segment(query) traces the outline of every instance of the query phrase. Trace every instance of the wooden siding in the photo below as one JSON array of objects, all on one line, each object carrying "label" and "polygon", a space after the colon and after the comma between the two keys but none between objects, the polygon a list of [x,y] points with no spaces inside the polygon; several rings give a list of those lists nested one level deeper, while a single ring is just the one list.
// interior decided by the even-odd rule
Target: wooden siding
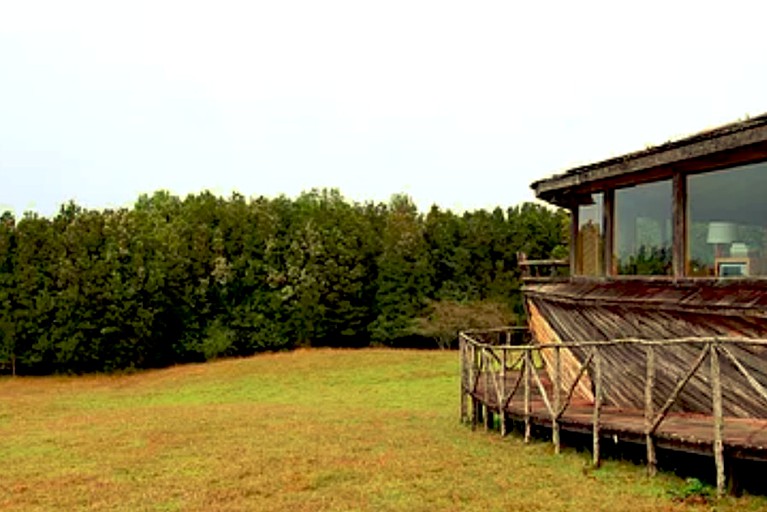
[{"label": "wooden siding", "polygon": [[[678,286],[667,283],[649,284],[645,282],[585,283],[545,283],[525,286],[531,329],[537,343],[551,343],[587,341],[604,341],[629,338],[664,340],[685,337],[723,337],[767,338],[767,297],[762,284],[756,283],[752,286],[712,285]],[[606,405],[641,410],[644,406],[645,354],[641,347],[633,345],[615,345],[601,352],[605,360],[604,399]],[[745,418],[767,418],[767,401],[757,395],[731,362],[722,360],[722,389],[726,416]],[[664,346],[657,348],[656,407],[661,406],[661,398],[672,392],[674,385],[698,356],[699,348],[693,344]],[[711,414],[710,383],[705,372],[694,375],[674,406],[674,411]],[[736,356],[761,385],[767,387],[767,349],[759,346],[739,346],[732,349]],[[563,358],[564,372],[574,372],[585,357],[585,351],[572,347],[572,360]]]},{"label": "wooden siding", "polygon": [[[534,339],[540,343],[553,344],[557,343],[562,344],[562,338],[541,313],[535,303],[529,301],[528,306],[530,331]],[[563,376],[566,382],[575,381],[582,358],[582,353],[580,358],[576,357],[570,349],[561,349],[561,361]],[[591,380],[585,375],[578,384],[575,390],[575,396],[579,399],[586,400],[590,402],[594,399]],[[552,373],[555,366],[553,351],[542,351],[541,356],[545,362],[544,366],[551,382],[556,381]]]}]

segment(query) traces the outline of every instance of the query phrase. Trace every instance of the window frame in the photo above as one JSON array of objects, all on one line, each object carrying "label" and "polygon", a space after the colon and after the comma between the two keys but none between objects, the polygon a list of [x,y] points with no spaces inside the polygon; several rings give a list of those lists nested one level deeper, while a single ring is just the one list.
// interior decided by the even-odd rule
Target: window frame
[{"label": "window frame", "polygon": [[[599,277],[576,274],[579,264],[576,243],[578,236],[580,220],[578,213],[580,205],[576,203],[570,207],[571,221],[570,275],[572,280],[598,281],[605,280],[622,281],[639,280],[669,282],[731,281],[738,279],[752,281],[767,281],[767,275],[751,275],[740,277],[717,276],[713,277],[690,275],[690,258],[688,176],[707,174],[767,161],[761,159],[755,161],[731,163],[727,165],[699,170],[673,170],[660,173],[650,173],[642,179],[627,181],[625,177],[620,180],[612,180],[593,184],[578,192],[582,195],[603,193],[603,222],[604,252],[603,259],[604,275]],[[668,275],[621,275],[617,273],[617,259],[614,252],[615,248],[617,226],[615,222],[615,191],[624,188],[668,180],[672,181],[672,215],[671,219],[672,239],[672,273]]]},{"label": "window frame", "polygon": [[[674,253],[674,249],[676,245],[675,218],[674,203],[675,205],[674,179],[674,175],[672,175],[613,188],[611,209],[610,213],[612,238],[611,236],[611,268],[610,277],[620,279],[671,279],[675,276]],[[618,232],[619,227],[617,221],[617,202],[616,191],[634,188],[645,185],[661,183],[662,182],[669,182],[671,189],[671,198],[670,196],[671,208],[670,220],[671,226],[671,273],[667,274],[618,274],[618,263],[619,259],[616,252],[617,248]]]},{"label": "window frame", "polygon": [[579,246],[581,223],[581,208],[588,205],[583,203],[575,205],[571,210],[572,227],[571,232],[571,258],[570,275],[576,277],[597,279],[602,278],[608,275],[608,263],[606,259],[608,234],[607,225],[606,201],[607,191],[595,191],[587,194],[592,200],[595,195],[601,195],[600,239],[602,246],[602,254],[600,255],[599,274],[595,275],[591,275],[582,273],[583,262],[582,259],[583,254],[578,250]]}]

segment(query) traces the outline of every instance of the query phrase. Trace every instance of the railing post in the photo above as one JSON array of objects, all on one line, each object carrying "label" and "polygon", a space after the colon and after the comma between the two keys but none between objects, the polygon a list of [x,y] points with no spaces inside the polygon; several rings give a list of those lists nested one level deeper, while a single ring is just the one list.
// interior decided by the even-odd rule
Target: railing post
[{"label": "railing post", "polygon": [[721,378],[718,348],[716,343],[711,343],[710,348],[711,382],[712,388],[712,411],[714,419],[714,440],[713,447],[716,471],[717,497],[723,497],[725,486],[724,455],[723,450],[723,416],[722,397]]},{"label": "railing post", "polygon": [[600,429],[602,398],[603,391],[602,386],[602,373],[601,354],[595,346],[595,356],[593,361],[594,365],[594,377],[595,391],[593,415],[593,466],[597,468],[601,465],[600,444]]},{"label": "railing post", "polygon": [[[471,369],[471,373],[470,377],[471,387],[475,388],[474,384],[478,381],[478,374],[479,370],[478,363],[478,357],[476,347],[472,342],[470,351]],[[472,430],[475,430],[480,418],[479,400],[475,396],[476,389],[471,389],[472,394],[471,399],[472,410],[471,413],[471,422]]]},{"label": "railing post", "polygon": [[554,414],[552,417],[552,440],[554,445],[555,453],[559,454],[561,450],[560,431],[559,420],[558,416],[561,405],[562,370],[561,365],[561,347],[555,347],[554,374],[554,398]]},{"label": "railing post", "polygon": [[526,277],[530,277],[530,267],[526,265],[527,257],[525,253],[521,252],[517,252],[518,265],[520,269],[521,276],[524,278]]},{"label": "railing post", "polygon": [[647,345],[646,350],[646,369],[645,392],[645,420],[646,442],[647,464],[647,474],[652,477],[656,475],[657,471],[657,460],[654,441],[651,429],[654,416],[654,409],[653,398],[655,382],[655,353],[653,345]]},{"label": "railing post", "polygon": [[490,369],[490,363],[491,359],[487,353],[488,349],[483,347],[482,352],[484,373],[483,400],[484,405],[483,410],[484,418],[483,416],[485,432],[491,429],[493,421],[493,416],[490,407],[490,400],[491,392],[490,388],[492,380],[492,377]]},{"label": "railing post", "polygon": [[501,397],[498,404],[499,414],[500,430],[501,436],[507,436],[507,428],[506,421],[507,423],[506,413],[504,407],[504,403],[506,396],[506,375],[507,355],[507,351],[505,348],[501,348],[501,360],[500,383],[500,391],[497,396]]},{"label": "railing post", "polygon": [[468,384],[466,358],[466,345],[463,333],[459,333],[459,364],[461,380],[460,381],[460,421],[462,424],[467,422],[467,394]]},{"label": "railing post", "polygon": [[531,436],[531,388],[532,362],[531,351],[529,348],[525,348],[524,367],[524,374],[523,378],[524,384],[524,424],[525,422],[524,442],[529,443]]}]

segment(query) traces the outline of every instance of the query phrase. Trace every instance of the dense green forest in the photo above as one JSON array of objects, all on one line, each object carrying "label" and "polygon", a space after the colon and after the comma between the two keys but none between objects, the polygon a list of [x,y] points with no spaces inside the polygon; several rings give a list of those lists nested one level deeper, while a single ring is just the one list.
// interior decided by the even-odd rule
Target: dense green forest
[{"label": "dense green forest", "polygon": [[284,197],[247,199],[240,195],[224,198],[206,193],[180,198],[164,192],[141,196],[133,208],[101,211],[83,209],[69,202],[51,219],[28,213],[18,220],[10,212],[0,216],[0,363],[20,374],[77,373],[153,367],[304,346],[363,346],[371,344],[402,346],[430,339],[442,344],[460,322],[508,321],[521,312],[516,252],[523,251],[535,259],[562,252],[567,243],[567,213],[529,203],[508,209],[480,210],[459,215],[434,207],[423,215],[407,196],[394,196],[388,204],[350,202],[333,189],[305,193],[294,199]]}]

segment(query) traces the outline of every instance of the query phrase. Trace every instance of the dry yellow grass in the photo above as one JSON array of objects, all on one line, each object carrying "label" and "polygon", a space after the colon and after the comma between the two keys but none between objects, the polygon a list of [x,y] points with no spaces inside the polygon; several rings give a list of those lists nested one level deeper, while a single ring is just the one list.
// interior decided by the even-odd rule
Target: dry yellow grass
[{"label": "dry yellow grass", "polygon": [[[0,379],[0,510],[42,510],[484,510],[708,510],[710,506],[675,503],[669,493],[684,484],[668,474],[651,481],[643,476],[643,468],[609,460],[601,471],[585,471],[588,456],[570,453],[555,457],[546,443],[524,444],[517,438],[471,431],[457,422],[457,363],[455,353],[382,350],[308,350],[125,375]],[[760,510],[766,501],[756,498],[729,498],[718,505],[718,510]]]}]

